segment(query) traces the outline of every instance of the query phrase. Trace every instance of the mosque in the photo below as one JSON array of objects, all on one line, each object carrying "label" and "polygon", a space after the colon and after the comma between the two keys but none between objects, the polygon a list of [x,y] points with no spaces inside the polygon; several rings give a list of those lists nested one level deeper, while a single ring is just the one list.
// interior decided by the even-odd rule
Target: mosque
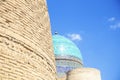
[{"label": "mosque", "polygon": [[100,73],[100,71],[96,69],[92,68],[85,68],[84,65],[82,55],[78,47],[70,40],[65,37],[58,34],[52,35],[51,36],[50,21],[47,7],[46,0],[0,0],[0,80],[101,80]]},{"label": "mosque", "polygon": [[78,48],[73,42],[66,38],[62,36],[58,35],[53,35],[53,42],[54,50],[56,61],[56,66],[57,70],[58,74],[57,72],[58,77],[61,77],[66,75],[64,74],[71,70],[76,68],[80,68],[83,67],[82,56],[79,49]]},{"label": "mosque", "polygon": [[[82,55],[78,47],[70,40],[65,37],[60,35],[56,32],[54,36],[53,34],[52,40],[53,38],[53,43],[55,58],[56,62],[57,74],[58,80],[89,80],[87,79],[92,80],[100,80],[100,76],[99,76],[100,74],[98,70],[91,68],[84,68]],[[69,78],[71,79],[68,79]]]}]

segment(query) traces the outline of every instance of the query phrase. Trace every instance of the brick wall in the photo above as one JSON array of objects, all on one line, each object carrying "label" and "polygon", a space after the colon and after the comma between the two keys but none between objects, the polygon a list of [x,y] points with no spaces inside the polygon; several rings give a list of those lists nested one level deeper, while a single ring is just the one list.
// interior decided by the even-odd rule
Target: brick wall
[{"label": "brick wall", "polygon": [[67,73],[67,77],[66,80],[101,80],[100,71],[94,68],[80,68],[72,70]]},{"label": "brick wall", "polygon": [[55,61],[53,53],[51,35],[50,28],[50,24],[47,7],[46,6],[46,2],[43,0],[0,0],[0,80],[56,80],[55,75],[56,77]]}]

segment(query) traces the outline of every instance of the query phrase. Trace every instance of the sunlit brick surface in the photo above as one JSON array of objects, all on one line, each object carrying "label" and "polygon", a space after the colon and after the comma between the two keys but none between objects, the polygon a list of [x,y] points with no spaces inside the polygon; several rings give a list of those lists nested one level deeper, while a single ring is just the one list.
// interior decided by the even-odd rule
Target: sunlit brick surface
[{"label": "sunlit brick surface", "polygon": [[77,68],[79,69],[75,69],[69,72],[68,71],[67,78],[66,80],[101,80],[100,71],[96,69],[92,68]]},{"label": "sunlit brick surface", "polygon": [[0,0],[0,80],[56,80],[55,76],[56,76],[55,62],[53,53],[51,36],[49,19],[48,12],[46,5],[46,2],[43,0]]}]

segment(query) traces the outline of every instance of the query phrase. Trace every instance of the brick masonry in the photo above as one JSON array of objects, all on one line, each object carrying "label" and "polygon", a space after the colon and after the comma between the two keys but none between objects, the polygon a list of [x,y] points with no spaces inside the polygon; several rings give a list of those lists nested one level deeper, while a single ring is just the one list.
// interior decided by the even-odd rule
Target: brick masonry
[{"label": "brick masonry", "polygon": [[56,80],[56,74],[55,61],[53,53],[52,42],[50,28],[50,22],[48,12],[46,5],[46,1],[44,0],[0,0],[0,80]]},{"label": "brick masonry", "polygon": [[94,68],[79,68],[75,69],[71,71],[70,70],[67,74],[67,76],[66,80],[101,80],[100,71]]}]

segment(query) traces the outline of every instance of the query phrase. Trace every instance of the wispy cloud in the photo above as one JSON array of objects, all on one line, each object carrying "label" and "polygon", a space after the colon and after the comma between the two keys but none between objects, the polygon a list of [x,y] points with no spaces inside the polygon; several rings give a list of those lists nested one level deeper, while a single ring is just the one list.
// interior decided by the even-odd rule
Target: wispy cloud
[{"label": "wispy cloud", "polygon": [[112,22],[116,20],[116,18],[114,17],[112,17],[107,20],[110,22]]},{"label": "wispy cloud", "polygon": [[116,17],[112,17],[107,20],[110,22],[110,26],[108,26],[112,29],[117,30],[115,29],[120,29],[120,21],[115,18]]},{"label": "wispy cloud", "polygon": [[76,33],[71,33],[73,34],[67,34],[67,35],[71,40],[76,41],[77,40],[78,41],[82,40],[82,39],[81,35]]},{"label": "wispy cloud", "polygon": [[112,29],[115,29],[120,28],[120,22],[113,25],[110,25],[111,30]]}]

